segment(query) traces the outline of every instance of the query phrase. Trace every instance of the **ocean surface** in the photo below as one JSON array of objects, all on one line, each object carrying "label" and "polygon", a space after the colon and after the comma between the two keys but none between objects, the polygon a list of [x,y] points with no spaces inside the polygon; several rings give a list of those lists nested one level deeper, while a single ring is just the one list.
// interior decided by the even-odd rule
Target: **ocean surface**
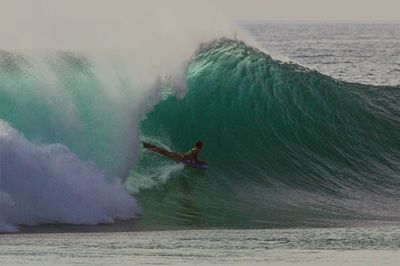
[{"label": "ocean surface", "polygon": [[256,230],[207,230],[139,232],[108,233],[44,234],[21,234],[0,236],[0,261],[4,265],[133,265],[305,265],[398,265],[400,258],[400,231],[399,227],[386,227],[384,228],[353,228],[331,229],[278,229]]},{"label": "ocean surface", "polygon": [[340,80],[360,83],[380,85],[391,85],[395,86],[400,84],[399,72],[400,68],[400,49],[399,45],[400,33],[399,22],[338,22],[332,23],[300,22],[296,23],[290,22],[249,22],[240,24],[254,36],[257,42],[268,51],[283,57],[304,66],[311,68]]},{"label": "ocean surface", "polygon": [[[400,258],[400,177],[400,27],[400,23],[342,22],[254,22],[239,23],[257,42],[253,46],[239,40],[222,39],[202,44],[185,68],[185,90],[168,79],[159,80],[148,90],[141,90],[123,66],[114,60],[107,61],[82,52],[56,51],[38,54],[31,51],[0,51],[0,233],[20,232],[0,235],[0,265],[130,264],[199,265],[221,264],[232,265],[397,265]],[[209,171],[188,169],[142,149],[139,141],[147,141],[171,150],[184,152],[198,140],[205,142],[201,157],[210,163]],[[104,75],[104,61],[109,74]]]}]

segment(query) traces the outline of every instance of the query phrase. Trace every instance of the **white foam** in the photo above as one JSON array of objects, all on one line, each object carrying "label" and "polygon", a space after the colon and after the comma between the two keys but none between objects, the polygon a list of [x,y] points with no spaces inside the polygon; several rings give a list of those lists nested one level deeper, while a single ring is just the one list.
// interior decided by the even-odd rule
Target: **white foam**
[{"label": "white foam", "polygon": [[85,162],[80,160],[64,146],[60,144],[54,144],[37,146],[29,142],[5,122],[0,119],[0,154],[1,158],[0,181],[0,232],[14,231],[17,225],[25,224],[32,225],[46,223],[91,224],[110,223],[117,219],[128,219],[134,217],[138,209],[134,200],[125,190],[121,183],[121,179],[117,178],[106,177],[103,171],[99,170],[93,162]]},{"label": "white foam", "polygon": [[180,171],[184,169],[184,164],[180,163],[178,164],[174,162],[168,164],[160,165],[152,167],[152,171],[144,174],[134,170],[130,173],[129,179],[126,183],[127,190],[131,193],[136,194],[143,190],[148,189],[165,184],[169,179],[173,173]]}]

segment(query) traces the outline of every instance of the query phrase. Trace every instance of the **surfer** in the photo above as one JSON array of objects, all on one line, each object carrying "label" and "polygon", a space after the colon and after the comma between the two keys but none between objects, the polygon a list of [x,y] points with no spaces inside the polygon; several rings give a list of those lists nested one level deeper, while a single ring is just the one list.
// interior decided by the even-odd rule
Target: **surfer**
[{"label": "surfer", "polygon": [[196,162],[196,163],[208,165],[208,163],[204,161],[199,160],[198,156],[200,152],[203,147],[203,143],[201,141],[197,141],[195,147],[191,149],[187,152],[182,154],[169,151],[165,149],[156,146],[149,143],[143,142],[143,147],[165,156],[173,160],[178,161],[185,161]]},{"label": "surfer", "polygon": [[199,160],[198,155],[200,152],[203,146],[203,144],[201,141],[197,141],[195,147],[190,150],[182,155],[183,160],[200,163],[201,164],[205,164],[207,165],[208,163],[204,161]]}]

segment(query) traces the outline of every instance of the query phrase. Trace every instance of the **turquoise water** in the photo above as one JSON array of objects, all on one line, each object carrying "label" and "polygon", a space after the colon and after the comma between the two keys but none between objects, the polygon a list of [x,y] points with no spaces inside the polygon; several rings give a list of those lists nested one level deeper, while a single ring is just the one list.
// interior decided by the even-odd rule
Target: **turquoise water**
[{"label": "turquoise water", "polygon": [[205,172],[194,171],[190,169],[171,169],[173,164],[143,150],[142,156],[127,182],[128,187],[137,188],[144,176],[157,184],[157,176],[168,175],[171,179],[149,189],[145,186],[137,196],[144,206],[144,215],[140,222],[147,226],[180,228],[190,226],[195,228],[224,227],[250,228],[339,225],[343,222],[365,220],[398,221],[399,180],[398,175],[400,164],[399,158],[400,140],[397,133],[400,129],[398,103],[400,99],[400,92],[397,87],[366,85],[341,81],[295,64],[277,61],[261,51],[236,41],[220,40],[202,49],[192,61],[187,72],[188,91],[184,98],[180,99],[172,95],[154,107],[141,124],[142,133],[146,139],[165,145],[172,150],[183,151],[198,139],[203,140],[205,147],[201,157],[210,162],[210,169]]}]

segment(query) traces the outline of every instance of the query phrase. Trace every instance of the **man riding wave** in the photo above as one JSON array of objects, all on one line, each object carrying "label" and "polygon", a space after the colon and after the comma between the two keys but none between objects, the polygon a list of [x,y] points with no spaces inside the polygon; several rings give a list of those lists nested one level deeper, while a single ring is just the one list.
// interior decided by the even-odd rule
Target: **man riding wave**
[{"label": "man riding wave", "polygon": [[204,161],[201,161],[198,156],[203,147],[203,143],[201,141],[197,141],[195,147],[191,149],[187,152],[182,154],[174,152],[169,151],[165,149],[158,147],[149,143],[143,142],[143,147],[147,149],[151,150],[167,157],[178,162],[186,161],[198,163],[207,165],[208,163]]}]

